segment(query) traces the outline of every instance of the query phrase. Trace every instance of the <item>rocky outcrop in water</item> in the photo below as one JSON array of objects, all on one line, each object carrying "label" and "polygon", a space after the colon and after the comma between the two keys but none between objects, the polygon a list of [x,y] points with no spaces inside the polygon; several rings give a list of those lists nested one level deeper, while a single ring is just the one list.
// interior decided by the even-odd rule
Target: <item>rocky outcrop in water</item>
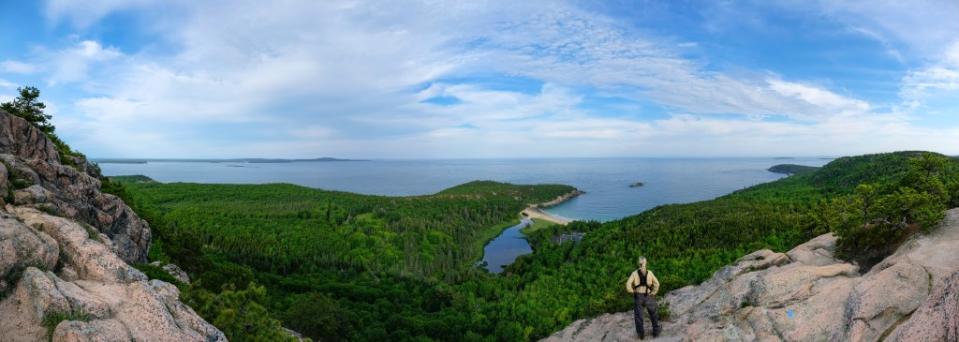
[{"label": "rocky outcrop in water", "polygon": [[[958,341],[959,329],[959,209],[952,209],[941,227],[931,234],[913,239],[867,273],[861,275],[857,266],[837,260],[833,255],[836,238],[830,234],[818,237],[784,254],[763,250],[745,256],[732,265],[722,268],[703,284],[682,288],[671,292],[662,299],[669,307],[673,317],[663,325],[662,341],[912,341]],[[637,341],[630,311],[575,322],[565,329],[549,337],[546,341]]]},{"label": "rocky outcrop in water", "polygon": [[67,165],[62,164],[55,146],[44,134],[22,119],[0,112],[0,193],[5,194],[0,211],[0,342],[45,341],[226,341],[223,333],[202,319],[190,308],[179,301],[179,291],[174,285],[150,279],[129,264],[145,261],[150,239],[150,227],[116,196],[100,192],[99,170],[81,157],[71,157]]}]

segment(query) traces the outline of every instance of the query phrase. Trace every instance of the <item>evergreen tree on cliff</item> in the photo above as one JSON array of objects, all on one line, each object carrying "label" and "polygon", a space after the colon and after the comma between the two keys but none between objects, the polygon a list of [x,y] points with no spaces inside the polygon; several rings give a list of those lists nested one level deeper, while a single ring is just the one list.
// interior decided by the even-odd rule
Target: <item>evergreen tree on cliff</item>
[{"label": "evergreen tree on cliff", "polygon": [[44,113],[46,106],[43,102],[39,101],[40,92],[38,88],[30,86],[27,86],[18,88],[19,96],[12,101],[0,104],[0,109],[14,115],[24,119],[42,131],[56,146],[57,150],[60,155],[61,162],[70,165],[76,165],[75,157],[86,158],[83,154],[75,151],[54,133],[55,127],[50,120],[52,119],[52,115]]},{"label": "evergreen tree on cliff", "polygon": [[0,104],[0,108],[9,113],[23,118],[40,129],[45,133],[49,135],[54,132],[55,128],[50,121],[51,115],[44,113],[46,105],[38,100],[40,93],[39,88],[27,86],[18,88],[19,96],[11,102],[7,102]]}]

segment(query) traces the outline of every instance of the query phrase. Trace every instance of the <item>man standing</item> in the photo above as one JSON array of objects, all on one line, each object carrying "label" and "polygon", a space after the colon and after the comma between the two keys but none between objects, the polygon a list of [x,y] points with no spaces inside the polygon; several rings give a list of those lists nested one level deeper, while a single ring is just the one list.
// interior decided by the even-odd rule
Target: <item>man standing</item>
[{"label": "man standing", "polygon": [[640,339],[645,339],[642,311],[644,307],[648,312],[653,329],[652,337],[658,337],[661,330],[658,320],[657,304],[655,300],[655,296],[658,290],[660,285],[657,279],[652,272],[647,269],[647,259],[641,256],[638,260],[638,264],[639,268],[631,274],[627,281],[626,286],[627,292],[633,294],[635,303],[634,314],[635,326]]}]

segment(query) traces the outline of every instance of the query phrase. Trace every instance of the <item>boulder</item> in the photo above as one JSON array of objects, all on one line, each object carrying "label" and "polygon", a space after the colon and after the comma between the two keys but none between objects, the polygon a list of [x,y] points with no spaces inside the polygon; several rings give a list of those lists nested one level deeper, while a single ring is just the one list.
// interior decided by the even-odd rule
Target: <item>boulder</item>
[{"label": "boulder", "polygon": [[165,264],[159,261],[149,263],[153,266],[159,267],[163,270],[168,274],[178,281],[184,284],[189,284],[190,280],[189,275],[178,266],[171,263]]},{"label": "boulder", "polygon": [[60,163],[59,156],[55,144],[47,138],[45,134],[24,119],[0,111],[0,153],[8,153],[23,159],[31,159],[42,160],[49,163]]},{"label": "boulder", "polygon": [[[53,269],[57,264],[60,252],[57,242],[50,236],[27,226],[11,215],[0,212],[0,280],[15,272],[22,272],[26,267],[31,266],[47,269]],[[4,293],[9,284],[0,284],[0,293]]]},{"label": "boulder", "polygon": [[[145,275],[126,263],[110,249],[109,238],[92,227],[61,217],[54,216],[29,207],[8,206],[0,211],[0,269],[4,280],[0,288],[0,341],[149,341],[226,341],[224,334],[205,321],[179,300],[179,291],[174,285],[155,280],[148,281]],[[53,334],[48,336],[47,324],[56,324]],[[163,267],[169,271],[180,270],[173,267]]]},{"label": "boulder", "polygon": [[24,223],[44,232],[56,240],[61,249],[63,259],[62,263],[74,270],[81,279],[111,282],[126,282],[146,280],[146,276],[141,272],[130,266],[110,250],[105,243],[104,237],[93,228],[67,219],[46,214],[32,208],[12,207],[8,211],[15,213]]},{"label": "boulder", "polygon": [[808,265],[823,266],[841,262],[833,257],[837,238],[834,234],[829,233],[820,236],[806,242],[790,250],[787,255],[792,261]]},{"label": "boulder", "polygon": [[227,341],[221,332],[198,316],[194,311],[179,301],[179,293],[175,286],[159,281],[140,281],[129,283],[107,283],[83,280],[69,283],[50,272],[44,272],[34,268],[27,268],[17,287],[17,291],[12,298],[0,302],[0,316],[5,317],[0,322],[0,341],[40,341],[45,339],[47,334],[43,322],[59,316],[62,321],[52,321],[56,326],[50,340],[57,341]]}]

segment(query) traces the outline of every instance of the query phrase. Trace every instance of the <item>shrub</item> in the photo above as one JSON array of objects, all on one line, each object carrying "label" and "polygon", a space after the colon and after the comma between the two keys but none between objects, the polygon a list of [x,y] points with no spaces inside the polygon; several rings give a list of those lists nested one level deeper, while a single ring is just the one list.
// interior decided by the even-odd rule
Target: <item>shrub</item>
[{"label": "shrub", "polygon": [[299,341],[284,331],[279,321],[272,319],[263,304],[267,298],[266,288],[252,283],[246,290],[237,290],[230,285],[224,286],[223,290],[217,295],[197,287],[186,293],[187,302],[201,316],[223,331],[231,341]]},{"label": "shrub", "polygon": [[[864,272],[895,251],[906,239],[917,233],[927,232],[940,223],[944,217],[946,206],[952,203],[954,199],[950,189],[955,186],[956,163],[947,157],[930,153],[921,153],[912,157],[908,162],[908,172],[894,185],[887,184],[865,183],[857,186],[853,194],[833,199],[829,205],[821,207],[822,211],[819,215],[813,215],[817,226],[827,226],[839,236],[837,244],[837,256],[858,263]],[[886,190],[896,185],[897,189],[891,192]]]},{"label": "shrub", "polygon": [[342,309],[335,300],[326,295],[319,293],[312,293],[297,296],[285,313],[283,319],[290,327],[307,336],[314,336],[326,341],[340,341],[348,339],[347,330],[342,328],[349,325],[356,318],[351,316],[349,311]]},{"label": "shrub", "polygon": [[42,324],[47,330],[48,340],[52,341],[53,333],[57,326],[64,321],[81,321],[85,322],[91,319],[90,315],[80,310],[63,311],[48,312],[43,319]]}]

